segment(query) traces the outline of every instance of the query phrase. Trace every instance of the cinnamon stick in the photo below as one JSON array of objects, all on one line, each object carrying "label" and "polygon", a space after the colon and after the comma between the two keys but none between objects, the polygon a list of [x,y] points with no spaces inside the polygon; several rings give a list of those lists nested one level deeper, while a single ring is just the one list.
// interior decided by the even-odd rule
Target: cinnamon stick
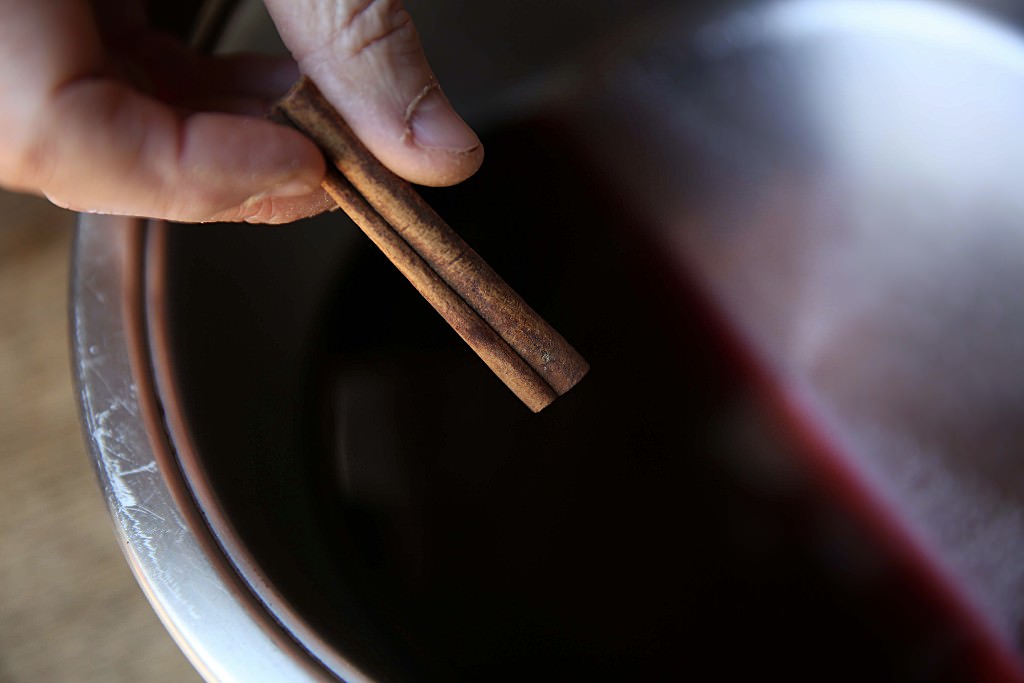
[{"label": "cinnamon stick", "polygon": [[323,179],[324,189],[497,375],[531,410],[538,412],[575,385],[590,369],[586,361],[466,244],[408,184],[381,164],[367,149],[309,79],[303,77],[275,107],[274,117],[299,129],[317,143],[334,167]]}]

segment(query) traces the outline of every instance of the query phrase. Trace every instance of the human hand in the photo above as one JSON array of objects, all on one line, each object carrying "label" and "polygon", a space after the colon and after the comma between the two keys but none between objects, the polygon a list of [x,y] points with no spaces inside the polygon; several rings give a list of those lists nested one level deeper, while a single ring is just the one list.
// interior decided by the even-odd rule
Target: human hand
[{"label": "human hand", "polygon": [[[262,112],[299,77],[295,62],[265,57],[204,57],[192,53],[147,25],[140,0],[0,0],[0,187],[43,194],[61,206],[82,211],[135,215],[183,221],[232,220],[278,223],[317,213],[331,205],[318,186],[325,170],[322,156],[312,143],[296,132],[262,119]],[[366,145],[392,170],[413,182],[431,185],[454,184],[474,173],[484,154],[477,138],[448,105],[431,73],[408,15],[397,0],[265,0],[268,8],[302,71],[312,77]]]}]

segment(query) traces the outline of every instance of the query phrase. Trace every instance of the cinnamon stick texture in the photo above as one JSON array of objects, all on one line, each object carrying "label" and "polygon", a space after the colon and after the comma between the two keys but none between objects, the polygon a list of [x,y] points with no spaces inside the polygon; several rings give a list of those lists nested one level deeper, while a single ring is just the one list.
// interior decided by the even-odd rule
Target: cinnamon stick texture
[{"label": "cinnamon stick texture", "polygon": [[416,192],[411,185],[388,170],[361,143],[341,117],[308,78],[302,78],[276,106],[273,115],[277,120],[291,124],[314,140],[338,171],[330,170],[322,183],[326,191],[497,375],[535,413],[574,386],[590,370],[587,362],[507,285],[465,241],[461,239]]}]

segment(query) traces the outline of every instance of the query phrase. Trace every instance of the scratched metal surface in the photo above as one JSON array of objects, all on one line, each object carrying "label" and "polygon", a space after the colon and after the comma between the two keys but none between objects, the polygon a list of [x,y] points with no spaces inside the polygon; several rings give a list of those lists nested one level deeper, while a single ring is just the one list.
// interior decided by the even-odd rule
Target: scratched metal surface
[{"label": "scratched metal surface", "polygon": [[68,271],[74,216],[37,198],[0,192],[0,680],[4,683],[51,682],[187,682],[199,679],[159,622],[137,586],[121,554],[83,442],[73,392],[67,342],[67,303]]},{"label": "scratched metal surface", "polygon": [[141,252],[144,224],[136,219],[86,218],[80,222],[75,249],[78,266],[72,277],[72,348],[87,441],[126,557],[142,589],[181,648],[207,680],[320,680],[326,677],[319,667],[296,654],[295,644],[277,630],[272,619],[264,618],[232,571],[216,557],[216,548],[205,535],[204,520],[191,506],[188,492],[181,486],[172,454],[168,451],[149,380],[139,316]]}]

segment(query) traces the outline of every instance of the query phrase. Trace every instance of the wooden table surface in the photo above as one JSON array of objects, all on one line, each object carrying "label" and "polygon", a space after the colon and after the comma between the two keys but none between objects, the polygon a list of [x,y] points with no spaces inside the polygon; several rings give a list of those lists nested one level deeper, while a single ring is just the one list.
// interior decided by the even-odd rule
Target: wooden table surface
[{"label": "wooden table surface", "polygon": [[0,683],[163,681],[186,682],[200,680],[158,621],[134,580],[121,553],[81,436],[70,371],[67,319],[68,272],[74,216],[39,199],[0,192]]}]

